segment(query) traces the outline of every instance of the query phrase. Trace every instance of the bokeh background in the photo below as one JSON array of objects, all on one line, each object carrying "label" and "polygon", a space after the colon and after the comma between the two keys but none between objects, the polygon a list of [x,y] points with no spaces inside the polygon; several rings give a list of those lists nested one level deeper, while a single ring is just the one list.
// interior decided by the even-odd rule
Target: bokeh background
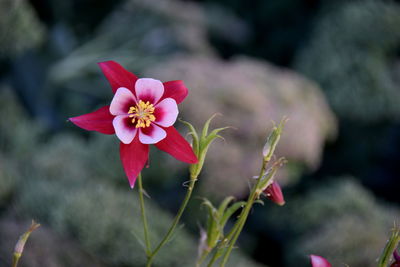
[{"label": "bokeh background", "polygon": [[[87,132],[72,125],[66,118],[86,113],[110,102],[112,93],[96,62],[114,59],[140,77],[153,77],[164,81],[183,79],[191,92],[180,108],[180,117],[199,127],[214,113],[222,113],[213,121],[214,126],[233,126],[211,149],[193,199],[183,219],[183,225],[171,242],[158,256],[155,266],[192,266],[196,253],[200,227],[206,220],[206,210],[200,206],[202,196],[216,203],[229,194],[243,200],[249,191],[248,180],[258,172],[262,146],[273,123],[285,116],[290,118],[279,145],[278,156],[287,156],[289,163],[279,175],[287,204],[280,208],[268,202],[255,207],[228,266],[309,266],[307,255],[311,253],[324,256],[336,266],[374,266],[394,224],[400,217],[400,166],[400,1],[347,0],[199,0],[195,1],[163,0],[0,0],[0,266],[9,266],[14,243],[34,218],[43,225],[30,239],[20,263],[20,267],[93,266],[143,266],[145,259],[140,240],[142,229],[136,192],[130,189],[120,163],[116,137]],[[188,179],[187,166],[158,151],[152,149],[150,167],[144,171],[144,185],[151,198],[146,200],[154,244],[166,230],[185,191],[183,185]],[[184,134],[186,130],[179,122],[177,126]]]}]

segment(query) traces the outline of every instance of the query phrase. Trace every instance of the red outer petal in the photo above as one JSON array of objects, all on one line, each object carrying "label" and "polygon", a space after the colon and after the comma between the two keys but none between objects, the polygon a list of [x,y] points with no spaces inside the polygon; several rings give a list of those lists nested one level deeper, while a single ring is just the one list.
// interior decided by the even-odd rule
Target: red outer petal
[{"label": "red outer petal", "polygon": [[114,117],[109,111],[109,106],[105,106],[91,113],[85,114],[80,116],[69,118],[69,120],[79,127],[89,131],[97,131],[104,134],[115,134],[114,128],[112,122]]},{"label": "red outer petal", "polygon": [[103,73],[106,77],[110,84],[112,88],[113,93],[115,93],[116,92],[118,88],[123,87],[127,88],[132,91],[135,96],[135,92],[134,88],[136,80],[138,79],[137,76],[123,68],[122,66],[114,61],[105,61],[107,62],[102,62],[98,63]]},{"label": "red outer petal", "polygon": [[179,80],[175,80],[177,81],[171,81],[165,82],[163,83],[164,87],[164,94],[161,100],[160,101],[165,98],[173,98],[177,103],[178,104],[182,102],[185,99],[188,94],[188,90],[183,81]]},{"label": "red outer petal", "polygon": [[148,159],[149,151],[149,145],[143,144],[139,141],[138,134],[130,144],[126,144],[120,143],[120,155],[124,170],[128,178],[131,188],[133,188],[138,175],[144,167]]},{"label": "red outer petal", "polygon": [[157,148],[168,153],[174,157],[179,160],[187,163],[194,164],[198,162],[198,160],[192,149],[190,145],[179,133],[173,126],[164,129],[167,133],[166,138],[155,144]]}]

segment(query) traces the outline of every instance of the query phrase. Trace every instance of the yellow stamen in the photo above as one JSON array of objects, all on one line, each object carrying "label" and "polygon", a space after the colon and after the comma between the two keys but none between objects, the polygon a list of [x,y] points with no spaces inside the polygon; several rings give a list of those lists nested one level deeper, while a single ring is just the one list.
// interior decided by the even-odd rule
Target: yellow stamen
[{"label": "yellow stamen", "polygon": [[132,118],[132,122],[134,125],[136,121],[136,128],[145,128],[150,126],[151,122],[155,121],[156,117],[153,114],[155,110],[154,106],[148,101],[145,103],[144,101],[140,100],[138,104],[135,106],[131,106],[128,112],[129,116],[129,118]]}]

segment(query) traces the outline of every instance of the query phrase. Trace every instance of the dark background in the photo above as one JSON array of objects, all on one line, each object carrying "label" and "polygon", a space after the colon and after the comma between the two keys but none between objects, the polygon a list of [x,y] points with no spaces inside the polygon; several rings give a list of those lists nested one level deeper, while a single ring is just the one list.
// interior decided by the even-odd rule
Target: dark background
[{"label": "dark background", "polygon": [[[247,176],[233,181],[222,163],[231,164],[227,158],[240,160],[237,166],[243,166],[245,175],[257,172],[252,154],[245,161],[248,150],[257,155],[270,128],[270,121],[287,114],[294,123],[286,129],[279,154],[289,157],[289,166],[281,175],[287,205],[278,208],[267,201],[264,206],[255,207],[234,253],[238,261],[232,259],[231,266],[309,266],[307,254],[320,254],[336,265],[374,266],[393,225],[399,217],[400,77],[400,6],[398,1],[257,0],[153,1],[136,0],[114,1],[75,0],[67,1],[45,0],[3,0],[0,7],[0,263],[10,261],[12,246],[33,217],[44,225],[30,240],[20,266],[143,266],[144,256],[136,237],[141,231],[136,195],[129,189],[120,166],[116,138],[80,130],[65,120],[69,117],[87,113],[111,100],[110,90],[95,62],[114,59],[139,76],[186,80],[194,105],[183,105],[181,116],[199,127],[209,115],[201,111],[204,106],[225,115],[217,120],[220,125],[232,124],[239,130],[227,134],[223,152],[212,151],[214,157],[226,158],[217,164],[207,165],[198,189],[184,218],[185,226],[157,262],[157,266],[190,266],[196,254],[199,225],[204,225],[207,212],[201,208],[199,197],[206,196],[216,203],[230,193],[239,199],[246,198]],[[152,165],[145,173],[145,186],[151,197],[149,207],[155,241],[164,232],[183,195],[182,184],[187,178],[186,166],[178,164],[163,154],[152,150]],[[240,106],[240,99],[229,100],[230,92],[245,90],[244,83],[254,95],[279,96],[270,100],[268,108],[255,99],[247,113],[235,113]],[[211,68],[219,80],[217,85],[205,74]],[[291,85],[298,94],[287,100]],[[316,102],[303,100],[308,93],[316,97]],[[250,123],[237,126],[235,119]],[[256,81],[259,72],[266,75]]]}]

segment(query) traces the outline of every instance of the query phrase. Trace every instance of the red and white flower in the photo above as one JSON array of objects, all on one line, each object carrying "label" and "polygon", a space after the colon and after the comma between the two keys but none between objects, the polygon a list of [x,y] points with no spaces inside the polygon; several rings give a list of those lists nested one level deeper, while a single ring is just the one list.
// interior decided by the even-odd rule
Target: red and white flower
[{"label": "red and white flower", "polygon": [[173,126],[179,113],[177,104],[181,103],[188,94],[188,90],[182,81],[171,81],[163,83],[161,81],[149,78],[138,78],[113,60],[99,63],[101,69],[111,85],[114,95],[110,105],[101,108],[91,113],[71,118],[69,119],[77,126],[90,131],[97,131],[104,134],[115,134],[121,142],[120,147],[120,158],[132,189],[138,175],[148,161],[149,145],[153,144],[159,149],[168,153],[177,159],[192,164],[197,163],[197,158],[188,142],[183,138]]},{"label": "red and white flower", "polygon": [[310,256],[312,267],[332,267],[330,263],[324,258],[320,256],[314,255],[310,255]]}]

